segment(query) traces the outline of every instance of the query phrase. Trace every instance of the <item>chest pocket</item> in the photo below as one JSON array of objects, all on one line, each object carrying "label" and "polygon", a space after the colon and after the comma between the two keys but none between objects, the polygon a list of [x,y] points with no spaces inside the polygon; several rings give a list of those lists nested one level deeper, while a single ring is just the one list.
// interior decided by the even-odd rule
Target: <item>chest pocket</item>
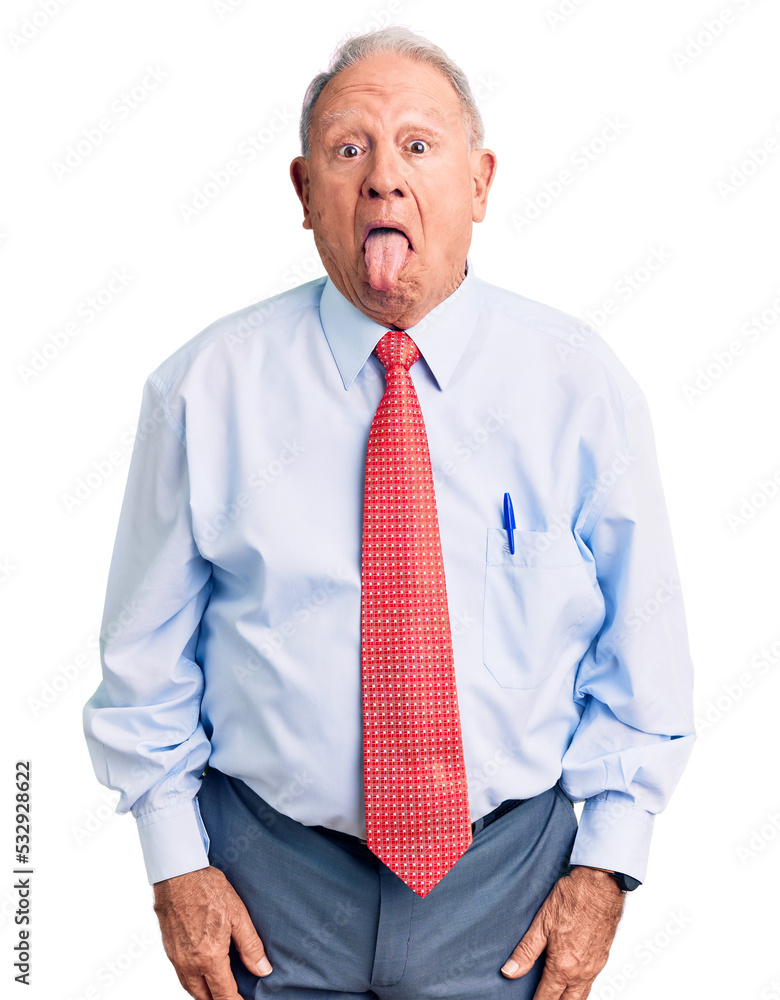
[{"label": "chest pocket", "polygon": [[566,646],[592,623],[585,619],[596,604],[594,594],[595,568],[584,559],[573,534],[559,529],[551,532],[515,530],[515,554],[510,554],[506,530],[488,529],[483,625],[483,658],[485,666],[503,688],[528,689],[536,687],[555,669]]}]

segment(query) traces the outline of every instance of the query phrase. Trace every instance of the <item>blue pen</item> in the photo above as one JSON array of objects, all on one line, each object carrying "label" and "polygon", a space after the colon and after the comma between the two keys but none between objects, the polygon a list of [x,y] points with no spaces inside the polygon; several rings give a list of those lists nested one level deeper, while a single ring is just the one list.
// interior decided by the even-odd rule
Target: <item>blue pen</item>
[{"label": "blue pen", "polygon": [[509,493],[504,493],[504,524],[507,531],[510,553],[515,554],[515,547],[514,532],[516,525],[512,501]]}]

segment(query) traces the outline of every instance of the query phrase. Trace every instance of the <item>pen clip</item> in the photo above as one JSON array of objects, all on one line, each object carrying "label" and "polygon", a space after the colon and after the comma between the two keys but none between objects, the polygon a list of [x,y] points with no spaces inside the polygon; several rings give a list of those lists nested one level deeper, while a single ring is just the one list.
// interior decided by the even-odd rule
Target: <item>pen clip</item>
[{"label": "pen clip", "polygon": [[515,554],[515,547],[514,532],[516,525],[512,501],[509,492],[504,494],[503,508],[504,510],[504,526],[508,536],[509,549],[511,554]]}]

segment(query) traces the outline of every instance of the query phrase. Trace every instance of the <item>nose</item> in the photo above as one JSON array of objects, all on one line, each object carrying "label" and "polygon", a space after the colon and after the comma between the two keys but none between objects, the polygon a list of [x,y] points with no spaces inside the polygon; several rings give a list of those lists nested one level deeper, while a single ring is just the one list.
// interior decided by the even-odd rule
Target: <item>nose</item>
[{"label": "nose", "polygon": [[404,197],[409,192],[404,177],[404,160],[390,144],[378,143],[372,150],[368,163],[368,168],[362,186],[362,194],[364,198],[386,200],[393,197]]}]

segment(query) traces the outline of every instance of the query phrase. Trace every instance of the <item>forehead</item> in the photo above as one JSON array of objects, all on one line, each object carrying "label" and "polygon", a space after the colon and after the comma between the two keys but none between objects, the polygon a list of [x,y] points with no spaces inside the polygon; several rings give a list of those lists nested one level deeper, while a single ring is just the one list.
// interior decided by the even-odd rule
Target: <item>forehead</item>
[{"label": "forehead", "polygon": [[313,118],[317,125],[314,135],[336,122],[376,118],[386,123],[410,117],[428,119],[440,128],[462,127],[463,112],[457,93],[447,77],[429,64],[391,53],[381,53],[367,58],[356,64],[343,70],[330,80],[321,93],[315,105]]}]

